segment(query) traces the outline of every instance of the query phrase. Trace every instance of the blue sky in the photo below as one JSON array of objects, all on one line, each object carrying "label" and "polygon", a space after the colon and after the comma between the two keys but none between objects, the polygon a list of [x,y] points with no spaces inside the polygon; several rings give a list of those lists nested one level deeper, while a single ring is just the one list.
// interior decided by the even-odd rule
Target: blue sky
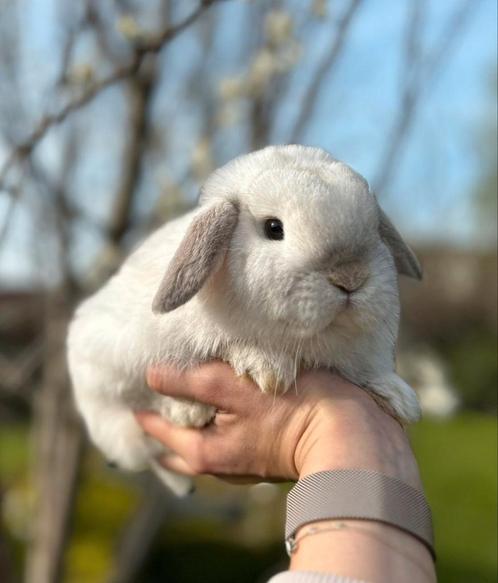
[{"label": "blue sky", "polygon": [[[378,196],[409,238],[416,241],[443,241],[461,245],[476,242],[479,228],[472,214],[472,195],[485,170],[478,148],[481,133],[496,123],[496,107],[492,90],[493,75],[496,65],[496,4],[494,0],[475,0],[475,10],[443,71],[425,94],[390,187]],[[399,101],[400,62],[398,49],[405,31],[408,0],[364,0],[353,26],[347,48],[320,96],[312,120],[303,137],[305,143],[323,147],[361,172],[370,182],[374,180],[394,121]],[[108,192],[118,170],[112,162],[111,153],[120,135],[113,116],[122,114],[123,104],[118,91],[110,89],[78,117],[83,126],[98,115],[100,129],[84,137],[95,156],[81,169],[78,187],[81,204],[97,217],[104,218],[108,210]],[[24,99],[36,118],[49,108],[54,107],[49,89],[58,66],[56,47],[59,41],[52,1],[48,0],[24,0],[26,25],[30,31],[22,77],[26,88]],[[8,245],[0,251],[0,281],[13,282],[29,279],[33,265],[27,258],[33,247],[33,237],[28,210],[19,207],[9,233]],[[156,104],[158,116],[178,138],[171,164],[164,172],[179,173],[193,146],[195,116],[180,114],[179,104],[182,98],[174,84],[165,83],[162,91],[164,98]],[[299,106],[299,96],[330,40],[330,27],[323,25],[317,28],[311,44],[307,44],[296,77],[295,90],[288,95],[275,121],[273,142],[282,142]],[[226,2],[216,8],[222,16],[218,45],[219,78],[233,73],[240,23],[251,9],[250,2]],[[429,17],[424,28],[423,44],[429,53],[449,14],[461,4],[460,0],[428,1]],[[188,33],[178,39],[165,56],[169,67],[179,75],[184,74],[199,47]],[[56,168],[60,161],[58,136],[55,131],[40,149],[40,156],[49,167]],[[240,135],[227,129],[224,155],[227,159],[241,153]],[[155,196],[153,180],[145,186],[144,205]],[[346,5],[344,1],[330,3],[333,18]],[[5,210],[5,199],[0,194],[0,221]]]}]

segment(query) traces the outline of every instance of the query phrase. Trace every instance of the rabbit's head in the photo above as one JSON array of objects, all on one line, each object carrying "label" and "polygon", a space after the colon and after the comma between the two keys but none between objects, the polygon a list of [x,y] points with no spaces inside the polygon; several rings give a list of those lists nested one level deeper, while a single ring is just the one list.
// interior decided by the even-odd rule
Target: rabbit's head
[{"label": "rabbit's head", "polygon": [[185,303],[201,290],[202,299],[225,321],[248,333],[258,334],[267,329],[299,337],[311,336],[326,330],[352,326],[366,331],[384,320],[391,309],[397,311],[397,272],[416,278],[421,278],[420,267],[414,255],[378,205],[365,180],[350,168],[319,149],[299,146],[275,146],[238,158],[215,172],[206,182],[200,198],[201,210],[193,221],[169,267],[155,298],[153,308],[158,313],[170,311]]}]

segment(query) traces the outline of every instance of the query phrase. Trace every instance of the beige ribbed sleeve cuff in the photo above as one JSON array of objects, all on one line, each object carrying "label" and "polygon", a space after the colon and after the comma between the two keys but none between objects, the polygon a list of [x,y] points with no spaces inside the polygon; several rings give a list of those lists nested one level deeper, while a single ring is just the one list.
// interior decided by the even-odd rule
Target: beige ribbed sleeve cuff
[{"label": "beige ribbed sleeve cuff", "polygon": [[315,572],[293,571],[287,571],[276,575],[269,580],[268,583],[367,583],[366,581],[330,574]]}]

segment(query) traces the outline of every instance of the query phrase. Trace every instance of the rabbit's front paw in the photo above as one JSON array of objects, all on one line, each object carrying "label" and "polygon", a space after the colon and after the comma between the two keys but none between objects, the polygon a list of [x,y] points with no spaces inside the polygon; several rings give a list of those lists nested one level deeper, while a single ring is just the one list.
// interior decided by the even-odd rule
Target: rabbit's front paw
[{"label": "rabbit's front paw", "polygon": [[208,424],[213,418],[216,411],[214,407],[200,403],[189,401],[182,401],[174,399],[168,399],[161,403],[160,411],[163,416],[178,425],[189,427],[202,427]]},{"label": "rabbit's front paw", "polygon": [[410,423],[418,421],[421,416],[421,410],[417,395],[413,389],[394,372],[368,382],[366,388],[385,399],[392,408],[396,416],[402,421]]},{"label": "rabbit's front paw", "polygon": [[272,367],[268,365],[255,369],[249,370],[244,373],[258,385],[263,393],[276,395],[285,393],[290,387],[295,386],[296,381],[294,368],[290,366],[286,367],[278,367],[279,373],[278,375],[276,372],[277,367]]}]

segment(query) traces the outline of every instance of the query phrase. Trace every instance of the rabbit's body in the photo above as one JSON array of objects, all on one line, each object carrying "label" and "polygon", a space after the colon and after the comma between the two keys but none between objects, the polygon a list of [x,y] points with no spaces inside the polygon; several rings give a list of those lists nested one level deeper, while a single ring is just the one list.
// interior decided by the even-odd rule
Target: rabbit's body
[{"label": "rabbit's body", "polygon": [[[229,363],[238,374],[249,374],[264,391],[282,391],[292,387],[300,370],[319,366],[328,367],[357,384],[384,397],[402,420],[413,421],[420,415],[415,393],[394,373],[394,354],[399,318],[399,304],[396,265],[400,271],[414,269],[414,258],[397,255],[397,231],[382,232],[384,217],[361,177],[322,151],[298,146],[272,147],[234,161],[213,175],[206,183],[200,207],[154,232],[126,261],[118,272],[103,288],[79,307],[70,328],[68,343],[69,363],[77,403],[93,440],[110,460],[127,469],[138,470],[152,465],[175,490],[180,491],[185,483],[165,473],[153,460],[162,448],[143,436],[131,410],[154,409],[177,424],[203,426],[214,414],[213,408],[154,394],[145,384],[146,368],[152,363],[167,362],[186,368],[217,357]],[[280,217],[284,231],[283,240],[267,240],[264,229],[269,217]]]}]

